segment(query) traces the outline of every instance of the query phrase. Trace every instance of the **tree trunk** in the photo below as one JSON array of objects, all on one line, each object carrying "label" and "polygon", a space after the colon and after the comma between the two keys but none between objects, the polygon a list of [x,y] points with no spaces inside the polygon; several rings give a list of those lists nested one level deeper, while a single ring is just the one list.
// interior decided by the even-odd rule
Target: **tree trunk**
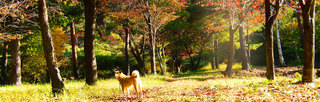
[{"label": "tree trunk", "polygon": [[70,26],[71,34],[70,32],[71,38],[72,52],[72,56],[73,72],[75,79],[79,80],[80,79],[79,72],[78,64],[77,59],[76,43],[75,30],[74,26],[74,22],[71,22]]},{"label": "tree trunk", "polygon": [[199,53],[198,54],[197,62],[194,70],[196,70],[194,71],[198,70],[200,63],[202,55],[203,49],[204,48],[201,48]]},{"label": "tree trunk", "polygon": [[[301,12],[297,12],[297,17],[296,15],[297,18],[298,26],[300,34],[301,48],[303,48],[303,44],[304,40],[303,41],[304,37],[304,32],[301,18]],[[299,10],[301,10],[300,8]]]},{"label": "tree trunk", "polygon": [[193,53],[191,48],[190,47],[190,52],[189,52],[187,47],[186,46],[186,51],[189,57],[191,66],[191,71],[195,71],[196,67],[195,69],[195,63],[193,57],[190,55]]},{"label": "tree trunk", "polygon": [[166,60],[166,56],[165,51],[164,42],[162,48],[162,52],[163,58],[162,56],[163,61],[163,65],[164,69],[163,74],[165,75],[167,71]]},{"label": "tree trunk", "polygon": [[130,40],[129,36],[130,38],[129,33],[129,27],[127,26],[122,27],[124,28],[126,36],[124,37],[126,37],[125,40],[125,55],[126,65],[125,66],[127,70],[127,75],[130,76],[130,71],[129,56],[129,46]]},{"label": "tree trunk", "polygon": [[160,49],[160,47],[158,51],[157,50],[158,54],[157,52],[158,58],[158,62],[160,66],[162,76],[163,74],[164,76],[164,70],[162,62],[162,59],[160,53],[161,52]]},{"label": "tree trunk", "polygon": [[215,58],[215,66],[217,70],[219,68],[218,55],[218,39],[214,39],[216,40],[213,42],[215,42],[215,46],[214,51],[215,49],[214,53],[215,51],[215,56],[214,54]]},{"label": "tree trunk", "polygon": [[215,56],[216,58],[215,53],[216,53],[215,50],[215,39],[212,44],[212,49],[211,53],[212,53],[211,65],[212,69],[216,69],[216,65],[215,67],[216,64],[215,60],[216,60]]},{"label": "tree trunk", "polygon": [[275,80],[275,75],[274,62],[273,41],[273,30],[272,30],[274,22],[276,19],[279,12],[280,4],[280,0],[276,0],[276,5],[274,6],[275,14],[271,14],[271,5],[270,0],[265,0],[265,8],[266,22],[265,26],[266,30],[265,29],[265,34],[266,42],[265,40],[266,48],[266,53],[267,71],[267,79],[271,80]]},{"label": "tree trunk", "polygon": [[84,0],[85,10],[85,27],[84,46],[85,60],[86,76],[86,83],[89,85],[95,85],[97,81],[98,76],[97,73],[97,68],[96,59],[94,51],[94,33],[95,29],[96,13],[96,0]]},{"label": "tree trunk", "polygon": [[155,40],[154,34],[150,33],[149,35],[150,41],[151,54],[150,52],[151,56],[151,63],[150,61],[151,65],[151,68],[155,76],[157,74],[156,70],[155,57],[155,42],[154,38]]},{"label": "tree trunk", "polygon": [[4,48],[2,54],[1,70],[1,80],[2,78],[1,82],[2,86],[3,84],[7,84],[7,74],[6,76],[7,68],[7,63],[8,59],[7,61],[8,57],[7,54],[8,46],[7,42],[4,42]]},{"label": "tree trunk", "polygon": [[248,63],[250,67],[250,60],[251,56],[250,51],[250,39],[249,28],[247,28],[247,51],[248,55],[247,53],[248,57],[247,55],[248,59]]},{"label": "tree trunk", "polygon": [[20,40],[18,39],[14,39],[16,40],[12,40],[11,43],[11,56],[12,60],[11,63],[12,61],[11,70],[12,68],[10,78],[11,79],[11,83],[15,85],[21,85],[21,66],[20,51],[19,46],[20,48]]},{"label": "tree trunk", "polygon": [[129,46],[131,50],[130,50],[132,54],[138,63],[139,67],[138,69],[141,75],[144,75],[145,74],[144,63],[144,57],[143,59],[144,55],[144,41],[142,41],[141,45],[141,49],[139,53],[138,46],[139,45],[134,45],[131,43],[135,41],[133,40],[132,40],[128,43],[130,44]]},{"label": "tree trunk", "polygon": [[141,65],[142,67],[143,73],[147,73],[146,70],[145,65],[145,61],[146,53],[145,55],[146,43],[146,36],[147,35],[143,34],[143,40],[142,44],[143,42],[142,49],[143,47],[142,52],[142,61]]},{"label": "tree trunk", "polygon": [[286,66],[283,55],[281,46],[281,42],[279,30],[279,23],[277,19],[276,23],[277,33],[277,37],[276,35],[277,39],[277,43],[278,51],[279,56],[280,64],[282,67]]},{"label": "tree trunk", "polygon": [[312,1],[305,3],[307,4],[302,7],[303,26],[304,30],[304,66],[303,71],[302,82],[307,82],[305,83],[314,82],[314,67],[315,49],[315,19],[314,21],[315,13],[315,0],[310,0]]},{"label": "tree trunk", "polygon": [[146,20],[148,27],[149,36],[150,48],[150,53],[151,59],[150,57],[151,61],[150,59],[151,67],[151,72],[155,73],[153,74],[155,75],[157,74],[156,70],[155,59],[155,37],[153,33],[152,32],[151,24],[149,23],[151,23],[150,18],[151,20],[150,15],[147,16],[148,20]]},{"label": "tree trunk", "polygon": [[47,11],[46,2],[45,0],[39,0],[39,8],[38,6],[39,12],[39,18],[41,31],[43,46],[46,60],[48,69],[50,74],[52,88],[52,92],[55,94],[56,93],[60,93],[62,92],[64,88],[64,84],[60,75],[60,72],[57,66],[56,58],[54,53],[54,49],[51,36],[49,27]]},{"label": "tree trunk", "polygon": [[[144,16],[145,23],[146,23],[148,27],[147,30],[148,28],[150,47],[150,56],[151,56],[150,60],[151,66],[151,73],[152,71],[155,75],[157,74],[156,70],[155,57],[156,57],[155,54],[155,47],[156,45],[155,40],[155,36],[156,32],[153,32],[153,31],[152,27],[153,28],[151,24],[152,22],[150,11],[148,8],[146,8],[146,10]],[[144,5],[145,7],[149,7],[148,1],[146,0],[142,1],[144,2]]]},{"label": "tree trunk", "polygon": [[298,63],[301,64],[301,62],[300,57],[298,52],[299,48],[298,49],[297,44],[294,44],[295,52],[295,56]]},{"label": "tree trunk", "polygon": [[242,65],[242,70],[246,70],[249,71],[250,69],[249,63],[248,62],[248,58],[246,46],[246,41],[245,37],[243,24],[241,24],[239,28],[240,45],[240,50]]},{"label": "tree trunk", "polygon": [[229,39],[229,43],[228,50],[229,48],[228,53],[228,60],[227,67],[225,73],[226,71],[225,75],[229,77],[231,77],[231,72],[233,65],[235,51],[234,46],[234,37],[236,30],[233,29],[233,25],[231,20],[230,22],[230,26],[229,30],[230,28],[229,33],[230,37]]}]

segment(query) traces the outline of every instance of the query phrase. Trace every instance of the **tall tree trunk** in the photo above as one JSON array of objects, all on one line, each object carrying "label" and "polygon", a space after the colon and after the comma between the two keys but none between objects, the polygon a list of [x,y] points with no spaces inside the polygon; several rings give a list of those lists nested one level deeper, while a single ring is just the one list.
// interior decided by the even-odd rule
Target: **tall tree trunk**
[{"label": "tall tree trunk", "polygon": [[231,72],[233,65],[235,51],[234,46],[234,36],[237,29],[234,29],[232,21],[230,21],[229,35],[230,35],[229,41],[228,52],[228,60],[227,67],[225,73],[226,71],[225,75],[229,77],[231,77]]},{"label": "tall tree trunk", "polygon": [[271,5],[270,0],[265,0],[265,8],[266,22],[265,26],[266,30],[265,29],[265,34],[266,42],[265,40],[266,46],[266,53],[267,71],[267,79],[271,80],[275,80],[275,75],[274,62],[273,41],[273,30],[272,30],[274,22],[277,18],[277,16],[279,12],[280,7],[282,3],[280,0],[276,0],[276,4],[274,7],[273,5],[275,14],[272,14],[271,7]]},{"label": "tall tree trunk", "polygon": [[212,49],[211,53],[212,53],[211,65],[212,69],[216,69],[216,62],[215,61],[216,59],[215,52],[216,54],[215,49],[215,39],[212,44]]},{"label": "tall tree trunk", "polygon": [[[303,48],[303,44],[304,40],[303,41],[304,37],[304,32],[301,18],[301,12],[297,12],[297,17],[296,15],[297,18],[298,26],[300,34],[301,48]],[[299,10],[301,10],[300,8]]]},{"label": "tall tree trunk", "polygon": [[96,59],[94,51],[94,33],[95,29],[96,13],[96,0],[84,0],[85,10],[85,27],[84,46],[85,60],[86,76],[86,82],[88,85],[92,85],[96,84],[98,76],[97,73],[97,68]]},{"label": "tall tree trunk", "polygon": [[8,62],[7,58],[8,59],[7,53],[8,49],[8,45],[7,42],[4,42],[4,48],[2,53],[1,68],[1,77],[2,81],[1,79],[1,84],[7,84],[7,74],[6,76],[7,68],[7,60]]},{"label": "tall tree trunk", "polygon": [[242,65],[242,70],[246,70],[249,71],[250,69],[249,63],[248,62],[248,58],[246,46],[246,41],[245,37],[243,24],[241,24],[239,28],[240,45],[240,50]]},{"label": "tall tree trunk", "polygon": [[306,4],[299,4],[302,5],[302,15],[303,19],[304,37],[304,66],[303,71],[302,82],[307,82],[305,83],[313,82],[314,80],[314,67],[315,49],[315,19],[314,21],[315,13],[315,0],[307,0]]},{"label": "tall tree trunk", "polygon": [[130,71],[129,56],[129,46],[130,40],[129,31],[129,27],[127,26],[122,27],[124,28],[126,36],[124,37],[126,37],[125,40],[125,54],[126,66],[125,64],[127,71],[127,75],[130,76]]},{"label": "tall tree trunk", "polygon": [[150,33],[149,37],[150,35],[150,41],[151,55],[151,68],[154,74],[156,75],[157,74],[156,70],[155,57],[155,38],[154,34]]},{"label": "tall tree trunk", "polygon": [[279,56],[280,64],[282,67],[285,66],[286,66],[283,55],[282,51],[281,42],[279,30],[279,23],[277,19],[276,23],[277,33],[277,37],[276,35],[277,39],[277,43],[278,51]]},{"label": "tall tree trunk", "polygon": [[146,16],[148,17],[144,17],[147,18],[146,20],[148,27],[149,37],[150,49],[150,53],[151,59],[150,57],[151,68],[151,72],[153,72],[155,76],[157,74],[156,70],[155,59],[155,37],[153,33],[152,32],[152,28],[150,18],[151,20],[150,15]]},{"label": "tall tree trunk", "polygon": [[214,57],[215,55],[215,66],[217,70],[219,68],[218,55],[218,39],[216,38],[214,42],[215,42],[215,46],[214,50],[215,54]]},{"label": "tall tree trunk", "polygon": [[145,61],[146,53],[145,55],[146,43],[146,36],[147,35],[143,34],[143,40],[142,44],[143,42],[142,49],[143,47],[142,52],[142,63],[141,64],[143,73],[147,73],[146,70],[145,65]]},{"label": "tall tree trunk", "polygon": [[162,45],[162,52],[163,58],[162,56],[163,61],[163,65],[164,69],[163,74],[165,75],[167,71],[166,59],[165,46],[163,42]]},{"label": "tall tree trunk", "polygon": [[248,56],[248,62],[250,67],[250,60],[251,56],[250,51],[250,39],[249,28],[247,26],[247,40],[246,38],[247,42],[247,54],[248,52],[247,56],[248,54],[247,58]]},{"label": "tall tree trunk", "polygon": [[70,33],[71,37],[72,52],[72,60],[73,64],[72,62],[73,66],[73,72],[75,79],[79,80],[80,79],[79,72],[78,64],[77,59],[76,43],[75,30],[74,26],[74,22],[71,22],[70,26],[71,34]]},{"label": "tall tree trunk", "polygon": [[53,93],[60,93],[62,92],[64,88],[64,84],[60,75],[60,72],[57,66],[56,58],[54,53],[54,49],[51,36],[49,27],[47,11],[46,2],[45,0],[39,0],[39,8],[38,6],[39,12],[39,17],[41,32],[43,44],[44,51],[47,64],[51,80],[52,90]]},{"label": "tall tree trunk", "polygon": [[[152,71],[155,75],[157,74],[156,70],[155,57],[156,57],[155,54],[155,46],[156,48],[155,38],[156,32],[151,28],[153,28],[151,24],[152,21],[150,20],[152,20],[151,17],[150,10],[147,8],[146,9],[144,16],[144,19],[148,27],[149,38],[150,46],[150,53],[151,59],[150,57],[151,69],[151,73]],[[147,7],[148,7],[149,7],[148,0],[144,0],[141,2],[144,2],[144,6]]]},{"label": "tall tree trunk", "polygon": [[16,40],[12,40],[11,43],[11,56],[12,60],[11,63],[12,61],[11,70],[12,68],[10,78],[11,79],[11,83],[15,85],[21,85],[21,66],[20,51],[19,46],[20,48],[20,40],[18,39],[14,39]]}]

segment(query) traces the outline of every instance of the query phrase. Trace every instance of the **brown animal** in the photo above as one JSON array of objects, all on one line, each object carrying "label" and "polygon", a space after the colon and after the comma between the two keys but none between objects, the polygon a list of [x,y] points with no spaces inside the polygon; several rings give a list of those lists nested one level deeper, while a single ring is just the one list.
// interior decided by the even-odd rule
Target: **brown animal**
[{"label": "brown animal", "polygon": [[134,86],[135,90],[139,96],[140,97],[142,97],[142,84],[139,73],[137,70],[133,71],[131,76],[127,76],[123,74],[121,70],[119,71],[113,71],[115,72],[115,76],[116,78],[119,82],[122,88],[122,91],[124,95],[126,90],[127,94],[127,95],[131,95],[129,93],[129,89],[133,87],[131,86]]}]

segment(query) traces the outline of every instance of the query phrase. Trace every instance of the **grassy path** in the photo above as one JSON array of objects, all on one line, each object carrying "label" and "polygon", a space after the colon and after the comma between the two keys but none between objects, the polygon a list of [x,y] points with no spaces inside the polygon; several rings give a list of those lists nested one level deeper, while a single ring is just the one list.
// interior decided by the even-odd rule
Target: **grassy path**
[{"label": "grassy path", "polygon": [[[43,85],[37,85],[25,84],[21,86],[0,86],[0,101],[74,101],[129,101],[127,100],[135,101],[143,101],[147,102],[154,101],[315,101],[320,100],[320,91],[319,87],[320,83],[318,80],[312,84],[292,84],[300,80],[300,74],[293,74],[286,76],[278,76],[276,81],[271,82],[262,77],[260,72],[257,70],[253,72],[247,72],[237,71],[232,78],[224,78],[219,70],[208,70],[201,70],[197,72],[189,72],[176,75],[166,76],[148,76],[142,77],[144,95],[143,99],[137,99],[135,95],[128,98],[121,97],[120,93],[121,93],[120,87],[116,79],[99,80],[96,86],[86,86],[83,81],[67,81],[65,94],[54,98],[50,93],[50,85],[47,84]],[[259,73],[257,74],[251,74],[253,73]]]}]

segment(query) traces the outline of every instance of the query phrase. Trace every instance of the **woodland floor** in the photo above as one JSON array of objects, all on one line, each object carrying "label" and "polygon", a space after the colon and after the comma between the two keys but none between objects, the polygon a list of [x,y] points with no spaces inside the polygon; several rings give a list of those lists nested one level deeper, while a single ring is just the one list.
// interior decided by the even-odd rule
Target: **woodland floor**
[{"label": "woodland floor", "polygon": [[162,80],[168,81],[163,84],[150,88],[144,89],[144,99],[129,98],[125,98],[116,96],[109,101],[124,101],[128,100],[141,101],[316,101],[320,99],[320,91],[319,87],[320,83],[318,80],[314,83],[310,84],[304,84],[298,83],[301,79],[301,75],[297,73],[302,72],[302,71],[296,67],[284,67],[276,69],[277,77],[276,81],[269,81],[265,78],[266,68],[255,68],[251,72],[240,70],[235,70],[231,78],[226,78],[220,73],[224,72],[217,70],[202,70],[198,72],[194,72],[174,75],[170,77],[165,78]]},{"label": "woodland floor", "polygon": [[151,75],[142,77],[144,98],[138,98],[132,90],[133,95],[127,98],[120,94],[121,92],[118,82],[114,79],[99,80],[96,86],[88,86],[84,85],[84,81],[67,81],[65,94],[54,97],[50,93],[50,85],[39,85],[27,84],[18,87],[14,86],[4,86],[0,87],[1,90],[0,95],[0,101],[77,101],[121,101],[143,101],[147,102],[162,101],[237,101],[310,101],[316,101],[320,100],[320,83],[318,77],[315,82],[310,84],[304,84],[298,83],[301,79],[301,75],[299,73],[301,69],[294,67],[285,67],[276,69],[277,76],[275,81],[270,81],[265,78],[265,68],[256,68],[251,72],[243,71],[239,69],[234,70],[232,76],[228,78],[224,77],[221,70],[202,69],[202,70],[195,72],[189,72],[165,76],[160,75],[156,76]]}]

